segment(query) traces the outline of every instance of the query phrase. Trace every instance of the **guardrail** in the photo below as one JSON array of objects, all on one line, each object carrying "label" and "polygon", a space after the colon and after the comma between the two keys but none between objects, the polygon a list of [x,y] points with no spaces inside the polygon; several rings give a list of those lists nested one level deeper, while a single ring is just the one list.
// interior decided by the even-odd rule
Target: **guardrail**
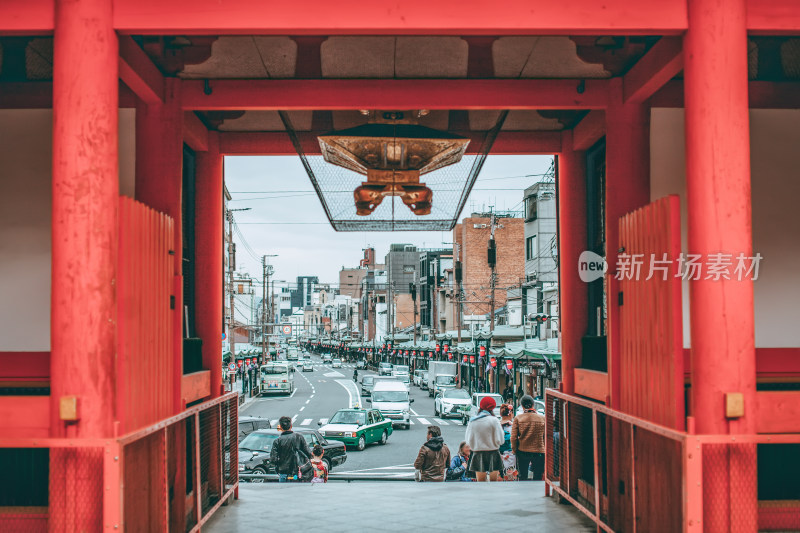
[{"label": "guardrail", "polygon": [[[545,480],[549,490],[568,501],[590,518],[604,531],[670,531],[701,532],[705,529],[720,530],[719,524],[736,524],[731,530],[796,530],[800,528],[800,503],[792,498],[760,501],[756,510],[739,502],[751,501],[755,487],[757,446],[800,443],[800,434],[702,435],[678,431],[616,411],[591,401],[548,389],[545,394],[546,408],[546,457]],[[730,500],[729,505],[717,506],[713,487],[719,483],[721,475],[725,475]],[[740,470],[731,476],[727,471],[733,463]],[[704,510],[704,501],[710,503]]]},{"label": "guardrail", "polygon": [[44,504],[38,507],[0,508],[0,530],[5,532],[54,531],[198,531],[220,505],[232,498],[238,486],[238,417],[237,392],[229,394],[193,407],[175,416],[118,438],[104,439],[0,439],[0,448],[24,450],[47,449],[49,466],[41,480]]},{"label": "guardrail", "polygon": [[[413,474],[405,477],[392,477],[373,475],[375,476],[363,475],[352,475],[345,473],[336,474],[330,473],[328,479],[329,482],[344,482],[367,481],[371,482],[376,481],[398,482],[396,481],[409,482],[415,482]],[[257,483],[278,483],[278,474],[239,474],[240,481],[247,481]]]}]

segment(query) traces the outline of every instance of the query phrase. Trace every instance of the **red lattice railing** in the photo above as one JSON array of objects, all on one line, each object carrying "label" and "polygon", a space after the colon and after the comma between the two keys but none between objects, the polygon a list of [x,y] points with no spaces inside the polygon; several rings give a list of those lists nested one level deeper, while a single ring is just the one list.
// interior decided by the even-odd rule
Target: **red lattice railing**
[{"label": "red lattice railing", "polygon": [[[800,501],[784,491],[768,491],[776,482],[768,477],[762,480],[765,486],[756,487],[758,447],[799,444],[799,434],[699,435],[678,431],[616,411],[594,402],[548,389],[545,394],[547,431],[545,481],[558,497],[566,499],[607,532],[650,531],[800,531]],[[754,506],[756,493],[772,493]],[[725,495],[713,493],[717,488],[725,485]],[[719,505],[720,498],[725,498],[727,504]]]},{"label": "red lattice railing", "polygon": [[[145,531],[150,532],[197,531],[223,503],[232,497],[238,486],[238,393],[231,393],[186,410],[180,414],[116,439],[0,439],[0,449],[16,450],[46,449],[49,463],[49,481],[44,488],[48,505],[11,507],[0,507],[0,532],[19,533],[54,531]],[[64,486],[68,490],[53,490]]]}]

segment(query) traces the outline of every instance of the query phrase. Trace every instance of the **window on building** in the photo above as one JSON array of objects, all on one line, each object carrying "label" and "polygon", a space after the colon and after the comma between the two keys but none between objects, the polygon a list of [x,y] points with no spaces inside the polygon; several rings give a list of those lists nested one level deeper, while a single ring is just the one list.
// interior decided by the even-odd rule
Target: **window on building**
[{"label": "window on building", "polygon": [[537,241],[536,243],[537,235],[526,238],[526,260],[533,260],[538,256],[537,247]]},{"label": "window on building", "polygon": [[528,196],[525,200],[525,222],[536,220],[538,216],[537,211],[537,199],[536,195],[531,195],[533,196]]}]

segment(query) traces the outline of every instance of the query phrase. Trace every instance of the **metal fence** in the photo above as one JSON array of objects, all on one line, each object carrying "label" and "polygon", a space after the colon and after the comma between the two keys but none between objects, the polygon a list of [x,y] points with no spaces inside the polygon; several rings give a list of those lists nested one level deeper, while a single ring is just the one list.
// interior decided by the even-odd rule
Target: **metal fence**
[{"label": "metal fence", "polygon": [[[590,518],[603,530],[608,532],[649,531],[793,531],[800,530],[800,504],[792,490],[766,490],[776,483],[764,475],[764,486],[757,486],[757,447],[800,444],[800,434],[765,435],[699,435],[681,432],[621,413],[587,400],[548,389],[546,393],[546,458],[545,481],[558,498],[565,499]],[[757,492],[759,496],[758,508],[748,504]]]},{"label": "metal fence", "polygon": [[[238,485],[238,393],[232,393],[191,408],[175,416],[148,427],[115,439],[0,439],[0,448],[30,454],[31,450],[41,450],[48,468],[39,473],[39,481],[47,481],[33,501],[10,501],[21,505],[0,507],[0,530],[4,532],[74,531],[183,532],[198,531],[218,507],[233,497]],[[13,483],[4,483],[6,491]]]}]

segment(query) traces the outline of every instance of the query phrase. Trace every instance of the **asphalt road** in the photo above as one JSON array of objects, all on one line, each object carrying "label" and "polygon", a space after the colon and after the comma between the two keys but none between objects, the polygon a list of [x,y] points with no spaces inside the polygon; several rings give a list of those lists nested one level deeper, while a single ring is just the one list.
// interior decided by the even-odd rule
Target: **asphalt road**
[{"label": "asphalt road", "polygon": [[[269,418],[276,428],[278,418],[282,416],[292,417],[296,427],[318,428],[318,421],[326,422],[336,411],[358,403],[368,406],[359,395],[360,385],[356,388],[352,379],[354,364],[345,363],[342,368],[333,369],[330,364],[322,364],[319,357],[313,356],[314,372],[295,372],[295,391],[291,397],[281,396],[259,398],[249,403],[239,414]],[[401,478],[413,478],[413,463],[421,446],[425,441],[427,425],[439,425],[446,443],[454,455],[465,434],[465,428],[458,419],[442,419],[433,417],[434,402],[425,391],[411,384],[410,396],[415,401],[411,404],[412,424],[409,430],[395,428],[386,445],[370,444],[362,453],[350,447],[346,463],[333,469],[333,473],[347,473],[353,476]],[[359,370],[359,379],[364,373],[375,374],[374,372]]]}]

